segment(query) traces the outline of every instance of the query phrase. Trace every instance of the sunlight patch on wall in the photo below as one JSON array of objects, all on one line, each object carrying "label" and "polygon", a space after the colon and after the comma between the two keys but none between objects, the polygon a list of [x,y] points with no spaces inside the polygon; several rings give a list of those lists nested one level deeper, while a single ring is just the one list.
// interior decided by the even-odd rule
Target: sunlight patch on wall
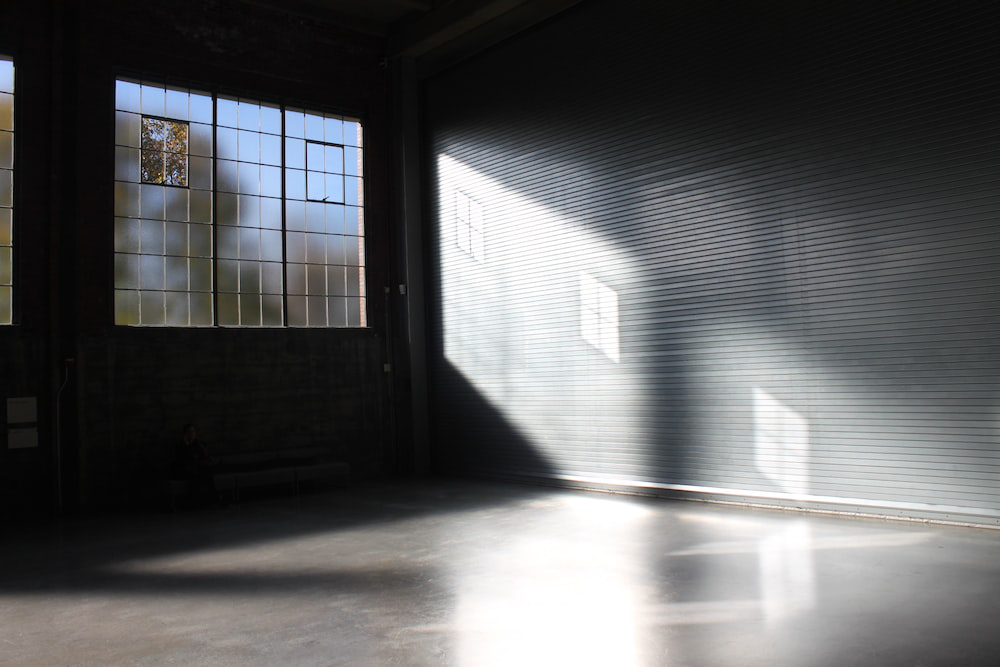
[{"label": "sunlight patch on wall", "polygon": [[809,454],[810,444],[809,423],[799,413],[759,387],[754,387],[753,393],[754,447],[756,468],[785,492],[799,495],[809,493]]}]

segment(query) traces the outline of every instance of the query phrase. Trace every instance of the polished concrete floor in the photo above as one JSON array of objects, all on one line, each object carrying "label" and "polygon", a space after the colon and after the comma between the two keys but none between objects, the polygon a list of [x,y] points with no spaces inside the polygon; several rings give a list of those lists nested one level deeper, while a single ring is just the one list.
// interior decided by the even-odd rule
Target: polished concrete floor
[{"label": "polished concrete floor", "polygon": [[420,484],[368,485],[296,497],[251,500],[226,509],[82,519],[23,532],[0,547],[0,663],[7,665],[766,665],[1000,665],[1000,531],[821,516],[474,482],[429,482]]}]

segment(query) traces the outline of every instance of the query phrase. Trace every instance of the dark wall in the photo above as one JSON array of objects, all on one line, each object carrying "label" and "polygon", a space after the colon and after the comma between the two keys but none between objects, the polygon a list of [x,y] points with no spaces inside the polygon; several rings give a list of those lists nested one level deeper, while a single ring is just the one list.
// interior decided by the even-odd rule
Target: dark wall
[{"label": "dark wall", "polygon": [[[662,3],[592,0],[425,84],[432,245],[433,432],[439,467],[758,502],[916,515],[965,516],[992,523],[1000,520],[1000,441],[997,437],[1000,211],[996,188],[1000,165],[996,128],[1000,96],[996,8],[981,4],[821,2]],[[588,286],[597,281],[616,308],[615,345],[587,329]],[[482,206],[483,248],[478,257],[459,242],[458,192]],[[459,413],[465,429],[450,428]]]},{"label": "dark wall", "polygon": [[[67,505],[99,506],[130,501],[162,475],[181,424],[193,420],[217,452],[328,444],[361,475],[382,473],[388,445],[383,369],[385,318],[381,287],[388,279],[388,193],[386,183],[386,90],[382,40],[319,21],[232,0],[143,3],[108,0],[92,3],[52,3],[52,7],[28,11],[28,3],[17,3],[23,16],[3,27],[19,46],[19,85],[30,86],[32,70],[42,77],[44,94],[20,97],[19,145],[22,149],[50,134],[55,145],[51,156],[40,153],[32,194],[48,204],[18,211],[23,230],[34,217],[52,221],[17,240],[22,269],[51,270],[51,292],[44,281],[23,280],[17,289],[23,324],[0,332],[11,340],[0,359],[6,395],[35,392],[43,398],[46,436],[37,456],[52,458],[55,412],[52,399],[72,358],[62,409],[63,494]],[[366,128],[366,247],[370,328],[350,330],[143,329],[113,326],[113,109],[115,76],[130,76],[361,117]],[[21,198],[25,198],[30,176],[19,173]]]}]

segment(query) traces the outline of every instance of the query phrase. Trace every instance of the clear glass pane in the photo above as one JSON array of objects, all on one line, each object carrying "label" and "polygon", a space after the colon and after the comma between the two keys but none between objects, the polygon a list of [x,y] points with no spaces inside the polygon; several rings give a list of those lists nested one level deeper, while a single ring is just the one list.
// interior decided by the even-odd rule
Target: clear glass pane
[{"label": "clear glass pane", "polygon": [[116,100],[115,109],[137,113],[141,112],[140,93],[140,84],[127,81],[120,80],[116,82]]},{"label": "clear glass pane", "polygon": [[164,190],[164,186],[144,184],[141,187],[141,205],[140,210],[142,218],[151,218],[160,220],[164,219],[165,212],[164,201],[165,203]]},{"label": "clear glass pane", "polygon": [[253,261],[239,261],[240,281],[240,293],[260,294],[260,276],[261,274],[259,262]]},{"label": "clear glass pane", "polygon": [[164,222],[156,220],[142,220],[139,227],[140,233],[140,252],[147,254],[163,255],[165,246],[164,239]]},{"label": "clear glass pane", "polygon": [[233,99],[218,97],[216,107],[217,116],[216,121],[219,126],[222,126],[234,128],[238,127],[238,102]]},{"label": "clear glass pane", "polygon": [[306,293],[306,267],[302,264],[288,264],[286,268],[286,273],[288,281],[288,294],[303,295]]},{"label": "clear glass pane", "polygon": [[212,193],[209,191],[201,191],[195,190],[190,192],[190,218],[192,222],[211,223],[213,219],[212,214]]},{"label": "clear glass pane", "polygon": [[116,117],[115,144],[123,146],[136,148],[140,147],[141,137],[141,116],[136,114],[118,111]]},{"label": "clear glass pane", "polygon": [[211,294],[204,294],[194,293],[189,295],[190,311],[190,322],[192,326],[211,326],[213,323],[213,302]]},{"label": "clear glass pane", "polygon": [[155,291],[140,291],[140,322],[144,325],[162,326],[165,321],[165,300],[163,292]]},{"label": "clear glass pane", "polygon": [[238,225],[239,216],[238,195],[219,192],[218,197],[217,210],[218,218],[219,225]]},{"label": "clear glass pane", "polygon": [[345,198],[344,187],[344,177],[338,174],[325,174],[325,186],[326,200],[330,202],[344,202]]},{"label": "clear glass pane", "polygon": [[301,138],[305,136],[304,131],[304,114],[301,110],[285,109],[285,135],[289,137],[296,137]]},{"label": "clear glass pane", "polygon": [[188,294],[184,292],[166,292],[166,324],[170,326],[187,326],[189,323],[189,311]]},{"label": "clear glass pane", "polygon": [[243,194],[256,195],[260,195],[260,166],[256,163],[252,163],[240,162],[238,166],[239,192]]},{"label": "clear glass pane", "polygon": [[261,163],[281,167],[281,141],[279,136],[264,134],[260,136]]},{"label": "clear glass pane", "polygon": [[201,224],[193,224],[189,227],[190,253],[191,256],[200,257],[210,257],[212,254],[212,230],[210,226]]},{"label": "clear glass pane", "polygon": [[324,327],[327,326],[326,311],[326,296],[307,296],[308,320],[308,326]]},{"label": "clear glass pane", "polygon": [[260,167],[260,194],[265,196],[277,198],[281,196],[281,171],[279,167],[265,166]]},{"label": "clear glass pane", "polygon": [[219,294],[217,298],[218,304],[218,315],[219,325],[226,326],[235,326],[239,325],[239,296],[236,294]]},{"label": "clear glass pane", "polygon": [[182,221],[188,221],[189,217],[189,190],[182,188],[165,188],[166,206],[166,217],[169,220]]},{"label": "clear glass pane", "polygon": [[321,233],[326,232],[326,227],[325,204],[318,202],[308,202],[306,205],[306,230],[312,232],[317,232]]},{"label": "clear glass pane", "polygon": [[305,248],[305,234],[300,232],[288,232],[286,235],[286,260],[290,262],[300,262],[304,263],[306,261]]},{"label": "clear glass pane", "polygon": [[193,258],[189,260],[189,267],[190,289],[194,291],[205,292],[210,292],[212,289],[212,260],[205,258]]},{"label": "clear glass pane", "polygon": [[240,303],[240,323],[244,326],[259,326],[261,322],[261,315],[260,296],[257,294],[244,294],[240,295],[239,299]]},{"label": "clear glass pane", "polygon": [[260,233],[259,229],[250,227],[239,227],[240,237],[240,244],[239,257],[242,259],[251,259],[256,260],[260,258]]},{"label": "clear glass pane", "polygon": [[187,258],[181,257],[167,257],[165,260],[166,279],[165,286],[167,290],[182,291],[188,290],[188,262]]},{"label": "clear glass pane", "polygon": [[238,291],[239,269],[239,262],[234,260],[219,260],[217,263],[218,270],[217,279],[217,285],[219,292],[230,292],[234,293]]},{"label": "clear glass pane", "polygon": [[324,157],[325,171],[328,173],[343,173],[344,159],[344,150],[338,146],[324,146]]},{"label": "clear glass pane", "polygon": [[210,95],[206,94],[200,94],[192,92],[189,100],[190,120],[202,123],[211,123],[213,119],[212,108],[212,100]]},{"label": "clear glass pane", "polygon": [[241,226],[260,227],[260,197],[245,195],[239,195],[239,223]]},{"label": "clear glass pane", "polygon": [[212,157],[212,136],[211,125],[196,123],[191,123],[190,128],[190,138],[189,149],[191,155],[195,156]]},{"label": "clear glass pane", "polygon": [[275,295],[265,295],[261,298],[262,304],[262,324],[265,326],[280,326],[283,324],[282,301],[282,297]]},{"label": "clear glass pane", "polygon": [[298,169],[306,169],[305,158],[305,150],[306,142],[300,139],[286,139],[285,166]]},{"label": "clear glass pane", "polygon": [[307,174],[307,198],[311,200],[317,200],[322,201],[325,197],[325,175],[321,172],[308,171]]},{"label": "clear glass pane", "polygon": [[316,143],[307,143],[306,149],[306,168],[311,171],[324,171],[324,145]]},{"label": "clear glass pane", "polygon": [[260,109],[259,105],[242,99],[238,104],[239,124],[239,128],[246,130],[253,130],[255,131],[259,129],[259,119]]},{"label": "clear glass pane", "polygon": [[167,222],[165,225],[165,251],[167,255],[180,256],[188,256],[188,224],[180,222]]},{"label": "clear glass pane", "polygon": [[239,228],[235,227],[225,227],[219,226],[216,231],[217,237],[217,252],[219,258],[235,259],[239,257]]},{"label": "clear glass pane", "polygon": [[281,217],[281,200],[277,198],[264,197],[260,199],[260,207],[261,227],[280,230],[282,222]]},{"label": "clear glass pane", "polygon": [[138,289],[139,285],[139,260],[137,255],[123,254],[115,254],[115,287],[126,289]]},{"label": "clear glass pane", "polygon": [[328,298],[329,318],[329,325],[335,327],[343,327],[347,326],[347,299],[342,296],[333,296]]},{"label": "clear glass pane", "polygon": [[140,281],[140,288],[144,290],[160,290],[164,289],[164,257],[152,255],[139,255]]},{"label": "clear glass pane", "polygon": [[263,293],[272,294],[282,294],[282,268],[280,262],[263,262],[261,265],[261,289]]},{"label": "clear glass pane", "polygon": [[307,317],[306,296],[290,296],[287,298],[288,320],[288,326],[294,326],[303,327],[307,325]]},{"label": "clear glass pane", "polygon": [[233,160],[237,160],[239,155],[238,146],[238,130],[219,127],[216,132],[217,140],[217,157],[221,159]]},{"label": "clear glass pane", "polygon": [[262,104],[260,110],[260,129],[262,132],[269,133],[273,135],[281,135],[281,113],[279,107]]},{"label": "clear glass pane", "polygon": [[260,232],[260,258],[266,261],[280,262],[282,259],[282,253],[281,234],[280,230],[273,230],[265,229]]},{"label": "clear glass pane", "polygon": [[139,293],[135,291],[115,290],[115,325],[139,325]]},{"label": "clear glass pane", "polygon": [[322,116],[307,113],[305,116],[305,138],[309,140],[322,142],[324,138],[324,133],[323,120]]}]

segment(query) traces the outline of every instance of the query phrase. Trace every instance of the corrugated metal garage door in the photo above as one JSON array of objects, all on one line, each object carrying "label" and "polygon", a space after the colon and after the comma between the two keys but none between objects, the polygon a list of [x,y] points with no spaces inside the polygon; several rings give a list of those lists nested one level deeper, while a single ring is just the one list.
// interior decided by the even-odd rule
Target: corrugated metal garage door
[{"label": "corrugated metal garage door", "polygon": [[641,488],[758,502],[997,523],[1000,518],[1000,349],[997,338],[1000,286],[1000,116],[996,10],[987,3],[735,3],[731,6],[594,0],[426,83],[425,92],[434,286],[432,372],[433,436],[439,467],[460,471]]}]

